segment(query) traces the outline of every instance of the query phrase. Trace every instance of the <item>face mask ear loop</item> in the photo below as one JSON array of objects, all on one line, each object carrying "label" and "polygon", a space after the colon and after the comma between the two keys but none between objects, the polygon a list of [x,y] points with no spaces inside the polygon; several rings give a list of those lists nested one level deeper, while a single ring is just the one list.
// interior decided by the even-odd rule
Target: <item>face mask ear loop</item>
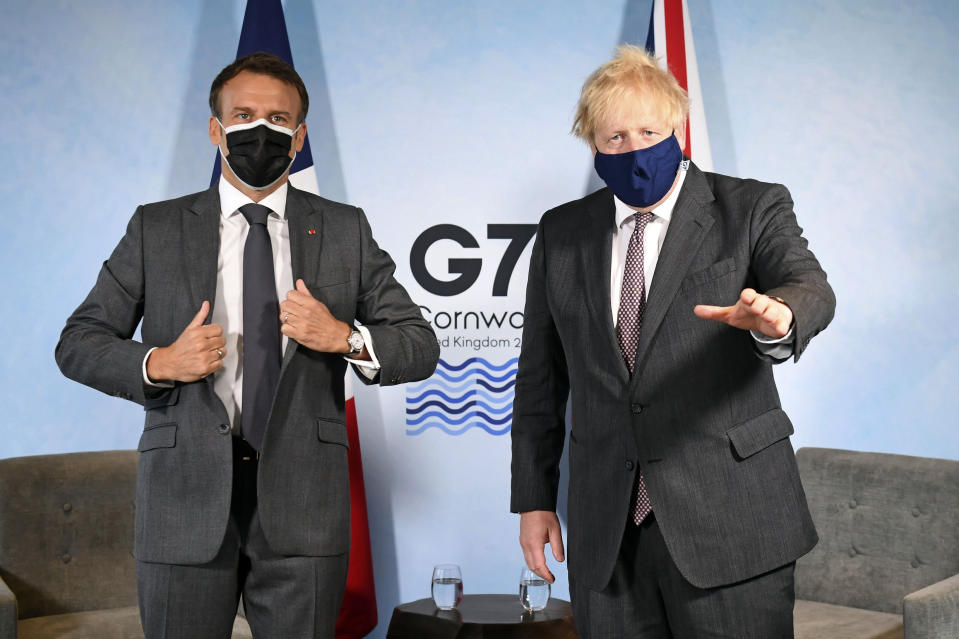
[{"label": "face mask ear loop", "polygon": [[[677,175],[682,171],[684,171],[688,169],[689,160],[683,159],[681,155],[681,159],[677,168]],[[676,139],[677,145],[679,145],[679,141],[677,136],[675,127],[671,132],[670,137],[676,137]],[[682,145],[680,145],[681,153],[682,151]]]},{"label": "face mask ear loop", "polygon": [[223,136],[224,142],[225,144],[227,132],[226,131],[226,127],[224,126],[219,118],[215,116],[215,118],[221,129]]},{"label": "face mask ear loop", "polygon": [[301,121],[294,130],[292,137],[293,139],[292,145],[293,154],[294,154],[287,168],[287,171],[291,170],[297,156],[297,152],[295,149],[295,138],[298,131],[303,124]]},{"label": "face mask ear loop", "polygon": [[[291,136],[292,140],[291,145],[291,149],[294,153],[293,160],[295,161],[296,156],[297,152],[295,148],[296,144],[296,136],[303,123],[299,123],[293,131]],[[291,164],[292,167],[292,161]]]},{"label": "face mask ear loop", "polygon": [[[222,136],[222,144],[226,143],[226,135],[225,128],[222,123],[219,117],[215,116],[214,117],[218,124],[221,128]],[[217,146],[220,157],[221,165],[221,175],[222,173],[222,165],[227,162],[226,157],[223,152],[223,147],[219,143]]]},{"label": "face mask ear loop", "polygon": [[[219,117],[215,116],[214,117],[218,124],[221,128],[222,136],[221,142],[224,147],[226,144],[226,133],[225,128],[221,121]],[[221,164],[226,161],[226,157],[223,153],[223,149],[221,145],[217,144],[218,150],[221,157]]]}]

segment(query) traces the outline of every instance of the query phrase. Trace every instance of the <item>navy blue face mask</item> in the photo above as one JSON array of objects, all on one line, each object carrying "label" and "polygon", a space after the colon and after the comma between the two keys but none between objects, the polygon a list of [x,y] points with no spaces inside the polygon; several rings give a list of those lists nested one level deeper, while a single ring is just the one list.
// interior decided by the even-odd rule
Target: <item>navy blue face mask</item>
[{"label": "navy blue face mask", "polygon": [[682,151],[674,134],[650,147],[619,154],[606,154],[596,151],[594,165],[596,172],[618,198],[628,205],[639,208],[646,208],[656,203],[668,193],[676,177],[682,157]]}]

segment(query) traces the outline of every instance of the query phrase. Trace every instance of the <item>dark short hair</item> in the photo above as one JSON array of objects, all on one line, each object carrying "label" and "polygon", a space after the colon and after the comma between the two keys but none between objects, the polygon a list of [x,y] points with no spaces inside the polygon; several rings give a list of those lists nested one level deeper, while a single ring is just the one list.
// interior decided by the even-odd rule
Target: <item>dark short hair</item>
[{"label": "dark short hair", "polygon": [[262,52],[255,52],[238,59],[220,71],[212,83],[209,96],[209,104],[212,114],[219,119],[222,115],[219,101],[222,89],[225,84],[240,73],[244,71],[266,75],[293,86],[299,94],[301,101],[301,110],[298,120],[298,124],[305,120],[309,104],[309,98],[305,85],[296,71],[283,59],[273,54]]}]

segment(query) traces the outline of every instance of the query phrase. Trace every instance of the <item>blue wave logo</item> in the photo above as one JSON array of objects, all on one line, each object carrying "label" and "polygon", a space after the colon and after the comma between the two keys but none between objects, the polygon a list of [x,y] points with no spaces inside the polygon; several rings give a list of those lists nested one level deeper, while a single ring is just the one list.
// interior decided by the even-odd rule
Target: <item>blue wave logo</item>
[{"label": "blue wave logo", "polygon": [[512,410],[518,358],[514,358],[501,365],[496,365],[482,358],[472,357],[459,364],[452,364],[440,359],[435,374],[426,381],[407,387],[406,396],[406,435],[416,436],[434,427],[450,435],[458,436],[473,428],[479,428],[492,435],[504,435],[510,431],[512,420]]}]

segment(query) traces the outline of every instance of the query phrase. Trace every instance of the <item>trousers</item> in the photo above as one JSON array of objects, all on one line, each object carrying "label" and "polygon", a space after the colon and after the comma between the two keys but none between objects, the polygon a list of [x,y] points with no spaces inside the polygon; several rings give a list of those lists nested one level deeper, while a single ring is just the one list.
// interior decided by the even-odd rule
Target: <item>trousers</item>
[{"label": "trousers", "polygon": [[770,639],[789,639],[793,638],[794,578],[794,562],[744,581],[715,588],[699,589],[685,579],[671,558],[653,513],[640,525],[627,523],[619,556],[609,584],[599,592],[576,585],[575,575],[570,574],[570,590],[575,622],[580,639]]},{"label": "trousers", "polygon": [[222,545],[212,561],[199,565],[172,565],[137,561],[137,582],[141,621],[146,639],[229,639],[242,594],[246,617],[255,639],[282,639],[297,638],[332,639],[346,583],[348,554],[322,557],[281,556],[271,550],[260,525],[257,509],[257,452],[242,439],[234,437],[233,488],[230,517]]}]

